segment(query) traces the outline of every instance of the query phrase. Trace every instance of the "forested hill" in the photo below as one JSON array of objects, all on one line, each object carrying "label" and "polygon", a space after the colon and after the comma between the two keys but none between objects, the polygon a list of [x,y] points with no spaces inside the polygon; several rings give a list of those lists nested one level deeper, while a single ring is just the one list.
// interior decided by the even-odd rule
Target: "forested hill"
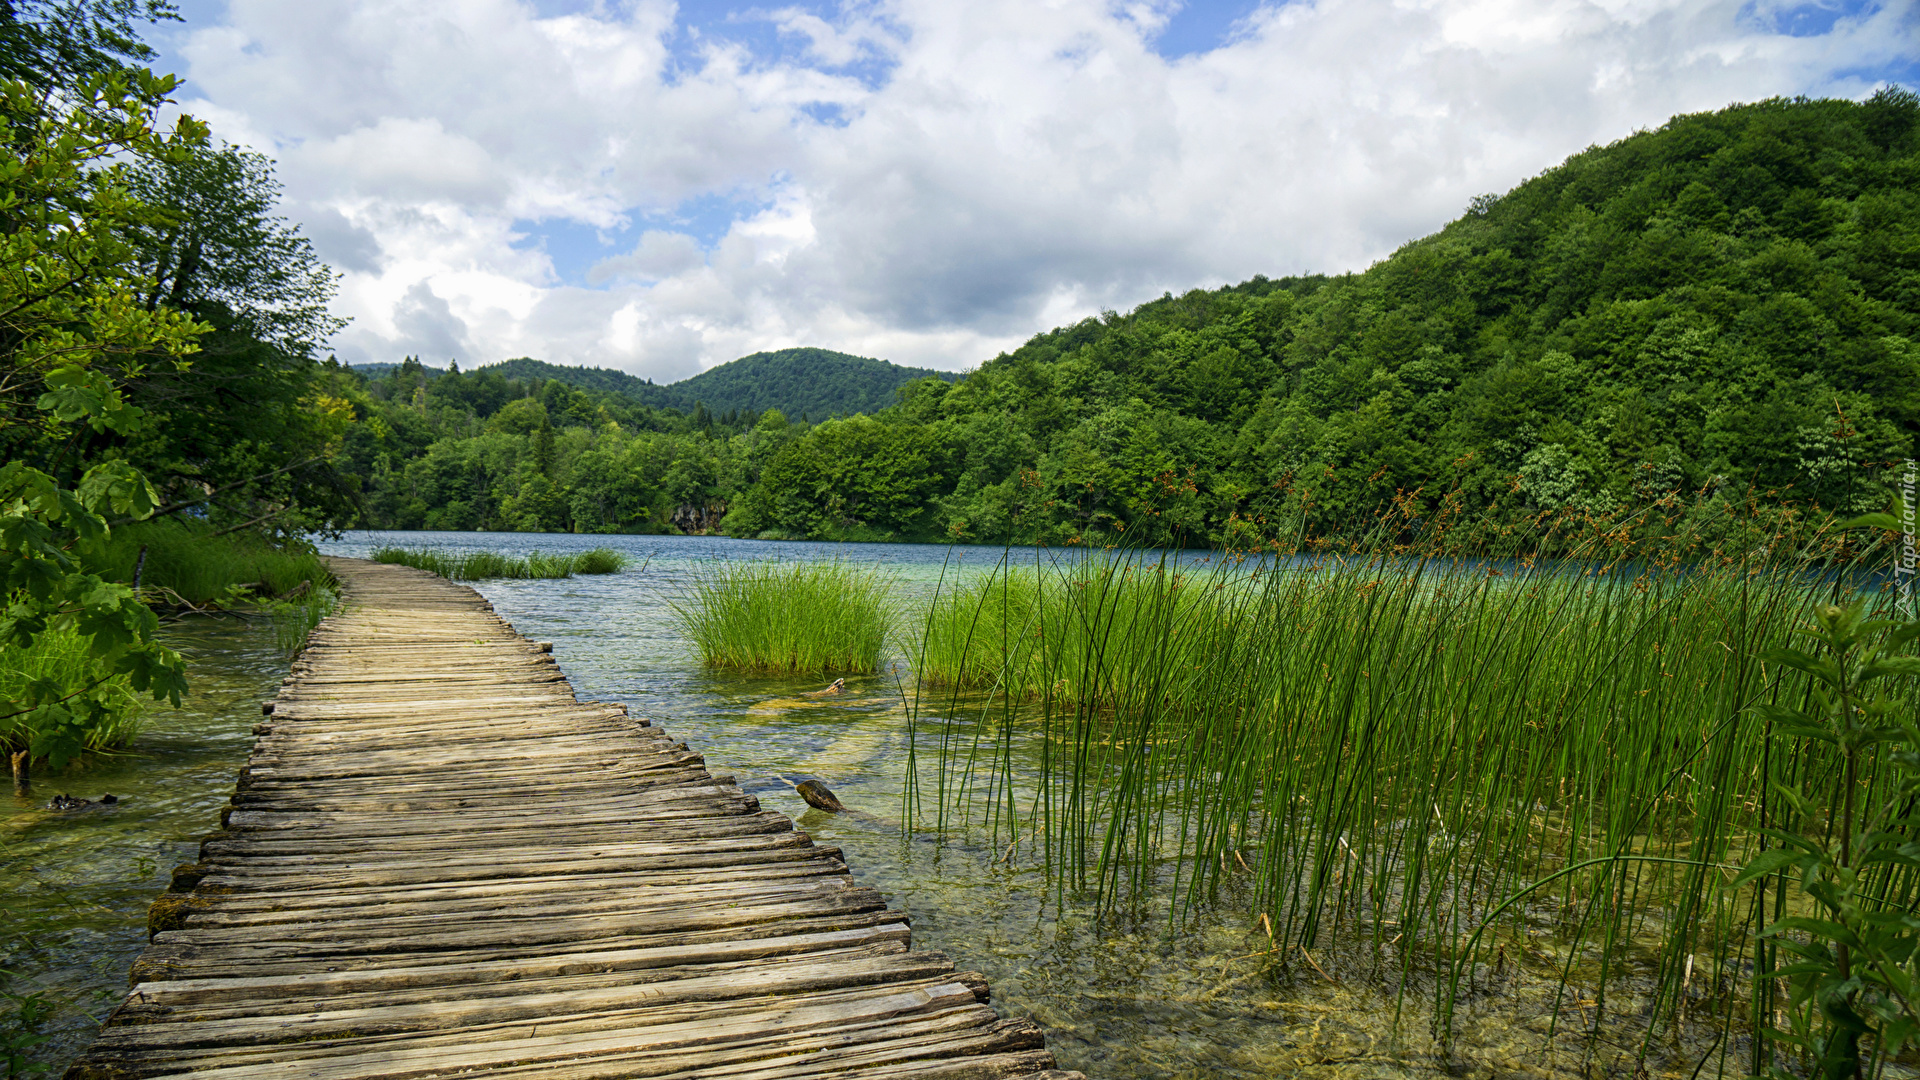
[{"label": "forested hill", "polygon": [[[470,374],[488,373],[533,387],[550,380],[585,390],[625,395],[636,404],[691,413],[700,404],[713,414],[762,412],[773,408],[791,416],[817,419],[876,411],[896,404],[898,387],[923,378],[959,379],[959,374],[905,366],[820,348],[802,347],[749,354],[676,383],[661,384],[617,370],[582,366],[561,366],[525,356],[471,370]],[[369,378],[387,378],[402,367],[400,363],[354,364],[354,370]],[[436,377],[445,370],[423,365],[417,371]]]},{"label": "forested hill", "polygon": [[[1754,497],[1830,512],[1883,507],[1885,465],[1912,454],[1920,409],[1920,102],[1892,89],[1866,102],[1776,100],[1694,115],[1580,154],[1499,197],[1482,197],[1458,220],[1357,275],[1249,283],[1172,297],[1040,335],[961,380],[911,383],[908,402],[880,413],[825,423],[718,427],[687,443],[668,433],[556,455],[545,476],[557,491],[545,527],[656,528],[690,504],[735,534],[1094,541],[1120,536],[1213,543],[1234,534],[1350,531],[1397,496],[1418,517],[1450,495],[1468,508],[1519,517],[1546,511],[1602,515],[1678,492],[1700,507]],[[601,454],[649,456],[660,465],[603,466]],[[596,495],[601,474],[622,476],[618,500]],[[476,521],[532,520],[475,509]],[[512,486],[489,487],[494,506]]]},{"label": "forested hill", "polygon": [[[1027,531],[1048,538],[1114,534],[1123,523],[1160,534],[1220,538],[1234,520],[1334,530],[1409,492],[1429,511],[1450,490],[1470,506],[1602,511],[1654,495],[1719,488],[1732,499],[1749,490],[1843,511],[1885,506],[1882,465],[1910,455],[1920,423],[1920,111],[1912,94],[1889,90],[1868,101],[1771,101],[1674,119],[1664,127],[1577,155],[1355,276],[1314,283],[1256,282],[1149,303],[1131,313],[1045,333],[951,387],[929,385],[898,413],[881,416],[888,455],[924,457],[928,467],[886,471],[841,463],[840,435],[817,428],[793,456],[772,462],[753,512],[781,531],[830,528],[835,511],[808,490],[830,490],[867,527],[988,537]],[[861,490],[862,478],[895,474],[912,490]]]},{"label": "forested hill", "polygon": [[554,380],[581,389],[624,394],[648,405],[662,406],[666,403],[658,395],[667,388],[654,385],[650,380],[613,369],[557,365],[524,356],[473,370],[490,372],[508,380],[516,380],[536,385],[543,381]]},{"label": "forested hill", "polygon": [[662,388],[675,397],[661,403],[689,412],[698,401],[714,412],[758,413],[775,408],[789,417],[823,419],[831,416],[876,412],[896,403],[898,387],[925,378],[958,380],[958,373],[900,366],[887,361],[860,357],[818,348],[802,347],[750,354]]}]

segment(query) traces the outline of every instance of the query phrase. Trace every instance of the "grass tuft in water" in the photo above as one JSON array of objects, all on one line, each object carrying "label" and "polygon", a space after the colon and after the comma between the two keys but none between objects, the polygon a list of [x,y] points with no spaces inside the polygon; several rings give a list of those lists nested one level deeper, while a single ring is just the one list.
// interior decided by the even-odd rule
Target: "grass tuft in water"
[{"label": "grass tuft in water", "polygon": [[843,672],[875,672],[892,625],[888,583],[878,573],[835,561],[794,563],[762,562],[725,563],[695,580],[688,595],[673,606],[685,633],[694,643],[703,662],[714,667],[758,673],[809,675]]},{"label": "grass tuft in water", "polygon": [[269,610],[275,633],[276,645],[282,653],[290,657],[295,656],[304,649],[314,628],[337,607],[337,596],[333,590],[324,586],[304,591],[301,595],[272,603]]},{"label": "grass tuft in water", "polygon": [[574,574],[614,574],[624,569],[628,557],[612,549],[598,548],[571,555],[534,552],[523,558],[487,551],[453,554],[430,548],[407,548],[386,545],[371,552],[372,561],[408,566],[428,571],[452,580],[515,579],[553,579],[570,577]]},{"label": "grass tuft in water", "polygon": [[596,548],[573,556],[572,573],[595,575],[619,573],[624,568],[628,558],[621,553],[609,548]]}]

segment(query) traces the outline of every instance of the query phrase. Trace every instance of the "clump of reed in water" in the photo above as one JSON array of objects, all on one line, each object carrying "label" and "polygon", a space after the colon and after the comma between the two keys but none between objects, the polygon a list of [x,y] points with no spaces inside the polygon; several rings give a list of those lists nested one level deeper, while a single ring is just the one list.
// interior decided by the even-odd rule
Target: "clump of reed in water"
[{"label": "clump of reed in water", "polygon": [[452,580],[515,579],[553,579],[570,577],[574,574],[616,574],[626,566],[626,556],[610,548],[598,548],[574,554],[533,552],[523,558],[490,551],[451,554],[436,549],[384,546],[374,550],[370,557],[376,562],[404,565],[429,571]]},{"label": "clump of reed in water", "polygon": [[687,595],[673,605],[677,618],[705,664],[734,670],[775,674],[813,675],[834,672],[870,672],[876,669],[892,623],[887,583],[876,571],[836,562],[725,562],[695,578]]},{"label": "clump of reed in water", "polygon": [[338,596],[329,586],[319,586],[303,590],[300,595],[273,602],[268,609],[274,629],[277,647],[291,658],[304,650],[312,632],[337,606]]},{"label": "clump of reed in water", "polygon": [[[1152,659],[1138,652],[1207,651],[1220,596],[1207,588],[1216,575],[1130,559],[1110,559],[1096,556],[1023,571],[1005,568],[964,582],[932,601],[914,652],[916,674],[922,688],[992,688],[1019,700],[1087,694],[1105,701],[1115,689],[1107,684],[1115,675],[1148,667]],[[1160,687],[1165,694],[1185,693],[1189,690],[1180,681]]]},{"label": "clump of reed in water", "polygon": [[[1084,890],[1120,910],[1172,895],[1174,916],[1236,879],[1251,886],[1264,955],[1320,979],[1303,956],[1338,978],[1376,981],[1449,1032],[1455,995],[1506,994],[1524,976],[1582,1030],[1641,1040],[1690,1020],[1752,1032],[1772,1023],[1774,951],[1753,934],[1778,917],[1783,880],[1727,891],[1732,872],[1768,843],[1760,830],[1797,818],[1779,788],[1806,789],[1816,805],[1834,805],[1841,774],[1830,745],[1780,742],[1751,706],[1806,695],[1805,678],[1758,660],[1841,588],[1830,538],[1819,537],[1670,564],[1567,562],[1457,552],[1222,559],[1197,567],[1124,552],[971,580],[933,607],[916,648],[922,688],[959,687],[945,703],[915,703],[906,812],[915,825],[964,830],[1045,866],[1060,890]],[[1897,911],[1920,901],[1920,883],[1881,869],[1875,892]],[[1887,802],[1886,778],[1863,769],[1862,806]],[[1765,1071],[1764,1037],[1745,1043],[1737,1068]]]},{"label": "clump of reed in water", "polygon": [[572,556],[572,572],[576,574],[600,575],[617,573],[624,569],[627,561],[626,556],[610,548],[595,548]]},{"label": "clump of reed in water", "polygon": [[1032,650],[1039,610],[1039,579],[1030,574],[997,572],[963,581],[937,595],[929,606],[919,638],[913,644],[915,674],[923,687],[979,688],[999,685],[1009,672],[1022,669]]}]

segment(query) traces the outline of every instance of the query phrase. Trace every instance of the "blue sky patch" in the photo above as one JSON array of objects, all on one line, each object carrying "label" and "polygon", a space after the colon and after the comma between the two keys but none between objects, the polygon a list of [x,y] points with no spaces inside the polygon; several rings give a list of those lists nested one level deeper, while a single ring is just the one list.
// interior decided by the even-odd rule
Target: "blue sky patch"
[{"label": "blue sky patch", "polygon": [[683,233],[691,236],[702,251],[710,253],[734,222],[764,210],[769,203],[713,193],[688,200],[672,211],[632,215],[625,226],[617,229],[601,229],[568,219],[515,220],[513,229],[524,236],[512,246],[520,250],[543,250],[552,262],[555,274],[563,284],[598,288],[587,279],[592,266],[606,259],[631,253],[645,232],[655,230]]},{"label": "blue sky patch", "polygon": [[1749,0],[1739,11],[1740,21],[1753,23],[1772,33],[1795,37],[1817,37],[1830,33],[1841,19],[1853,17],[1877,10],[1881,5],[1873,0],[1813,0],[1805,3],[1762,6],[1757,0]]},{"label": "blue sky patch", "polygon": [[1831,74],[1834,79],[1856,79],[1868,83],[1895,83],[1909,90],[1920,91],[1920,57],[1910,57],[1872,67],[1858,67],[1837,69]]},{"label": "blue sky patch", "polygon": [[1228,42],[1238,24],[1264,5],[1258,0],[1192,0],[1179,8],[1152,43],[1157,54],[1170,60],[1211,51]]},{"label": "blue sky patch", "polygon": [[811,53],[812,40],[804,34],[784,31],[769,17],[774,10],[799,10],[834,25],[842,9],[842,4],[812,0],[763,4],[746,4],[721,0],[682,0],[676,13],[675,30],[667,44],[672,61],[668,75],[670,80],[701,69],[706,49],[717,43],[744,46],[759,66],[793,63],[856,78],[869,90],[881,88],[896,65],[891,59],[864,48],[849,64],[829,65]]}]

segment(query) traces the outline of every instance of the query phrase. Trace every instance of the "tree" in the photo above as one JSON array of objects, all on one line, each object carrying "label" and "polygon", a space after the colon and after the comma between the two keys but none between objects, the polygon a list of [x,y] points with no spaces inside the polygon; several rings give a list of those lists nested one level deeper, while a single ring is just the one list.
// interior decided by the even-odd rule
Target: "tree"
[{"label": "tree", "polygon": [[[71,109],[49,110],[46,97],[24,80],[0,84],[0,107],[15,137],[0,148],[0,441],[11,453],[0,474],[0,641],[25,648],[54,626],[69,626],[85,638],[105,674],[78,688],[35,682],[18,699],[0,703],[0,714],[30,717],[31,752],[60,764],[81,750],[86,732],[111,707],[102,685],[115,676],[176,704],[185,687],[183,662],[153,638],[158,620],[127,585],[107,582],[84,566],[75,550],[120,523],[150,516],[159,498],[143,475],[123,461],[109,460],[81,470],[69,453],[83,434],[133,434],[153,421],[149,413],[125,400],[121,383],[153,363],[181,366],[206,327],[181,311],[149,309],[139,302],[143,280],[126,234],[156,219],[125,185],[126,158],[173,158],[205,140],[205,126],[184,116],[169,136],[154,131],[154,117],[175,83],[143,71],[117,71],[79,82]],[[49,467],[28,465],[33,456]]]},{"label": "tree", "polygon": [[274,210],[282,192],[270,158],[230,145],[178,157],[143,161],[128,173],[131,194],[165,214],[158,226],[142,229],[138,237],[140,270],[151,281],[144,300],[149,310],[162,304],[196,314],[223,332],[270,345],[286,356],[308,358],[347,322],[329,313],[338,277],[315,257],[308,240]]},{"label": "tree", "polygon": [[[152,370],[128,383],[129,399],[168,416],[168,421],[112,448],[145,469],[171,505],[195,499],[198,510],[225,527],[253,525],[295,533],[351,518],[357,482],[330,465],[354,413],[345,400],[320,390],[314,352],[345,323],[328,312],[337,279],[294,228],[272,213],[280,190],[267,157],[226,146],[140,162],[128,172],[129,191],[156,212],[131,234],[146,309],[188,312],[210,327],[191,366]],[[223,492],[218,499],[200,498],[211,488]]]},{"label": "tree", "polygon": [[149,22],[178,19],[176,7],[166,0],[0,0],[0,79],[20,82],[40,93],[58,92],[65,95],[89,79],[130,70],[126,61],[148,61],[155,53],[140,39],[133,23],[137,20]]}]

